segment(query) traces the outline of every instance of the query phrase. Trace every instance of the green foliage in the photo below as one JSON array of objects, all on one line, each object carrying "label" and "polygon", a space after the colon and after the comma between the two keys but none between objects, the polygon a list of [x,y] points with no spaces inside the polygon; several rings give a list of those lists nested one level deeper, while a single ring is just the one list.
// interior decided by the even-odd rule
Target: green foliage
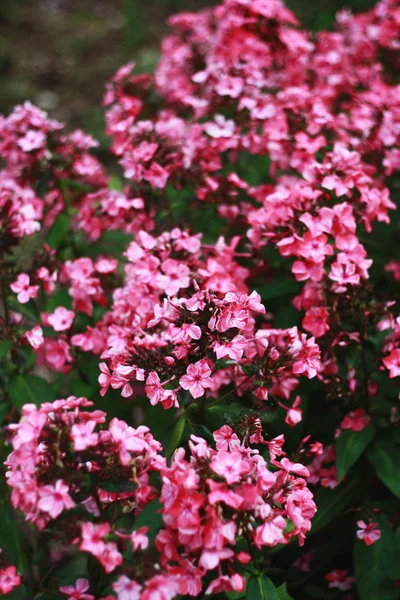
[{"label": "green foliage", "polygon": [[342,431],[335,444],[337,475],[338,481],[340,482],[348,472],[353,465],[361,456],[374,437],[375,427],[372,423],[359,432],[350,430]]},{"label": "green foliage", "polygon": [[376,442],[370,449],[368,452],[368,458],[376,474],[385,486],[400,500],[400,480],[399,476],[400,454],[400,449],[392,443]]},{"label": "green foliage", "polygon": [[45,402],[53,402],[57,397],[53,387],[45,380],[37,376],[28,374],[16,375],[9,380],[8,390],[12,403],[19,411],[24,404],[32,403],[38,406]]},{"label": "green foliage", "polygon": [[278,591],[270,579],[262,573],[257,573],[259,574],[251,576],[248,582],[247,587],[247,593],[246,600],[277,600],[284,599],[284,596],[280,596]]}]

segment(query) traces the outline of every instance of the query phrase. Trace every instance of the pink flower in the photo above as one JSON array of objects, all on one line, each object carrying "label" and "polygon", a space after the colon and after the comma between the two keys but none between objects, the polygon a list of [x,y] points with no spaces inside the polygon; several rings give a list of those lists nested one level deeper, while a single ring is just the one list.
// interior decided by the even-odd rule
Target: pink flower
[{"label": "pink flower", "polygon": [[17,278],[10,286],[12,291],[17,294],[18,301],[22,304],[28,303],[32,299],[36,298],[39,290],[39,286],[30,286],[30,278],[27,274],[21,273]]},{"label": "pink flower", "polygon": [[12,590],[20,585],[22,580],[21,575],[17,574],[17,570],[15,566],[11,566],[0,570],[0,591],[2,594],[6,594]]},{"label": "pink flower", "polygon": [[251,467],[250,465],[243,460],[240,452],[235,450],[229,452],[221,449],[214,457],[211,462],[211,468],[214,472],[222,477],[230,484],[240,481],[243,475],[247,473]]},{"label": "pink flower", "polygon": [[179,382],[183,389],[188,390],[191,394],[193,398],[200,398],[205,392],[205,388],[210,388],[212,384],[210,376],[211,374],[211,370],[207,360],[202,359],[193,364],[189,365],[185,374],[180,378]]},{"label": "pink flower", "polygon": [[105,395],[110,385],[111,381],[111,374],[109,370],[108,365],[103,362],[99,364],[100,371],[103,372],[99,375],[98,380],[98,381],[102,389],[100,391],[100,395],[103,396]]},{"label": "pink flower", "polygon": [[327,574],[324,578],[329,582],[328,587],[331,588],[336,588],[340,590],[345,591],[350,590],[353,586],[355,579],[354,577],[349,577],[346,570],[335,569]]},{"label": "pink flower", "polygon": [[247,345],[247,341],[245,337],[241,335],[237,335],[231,340],[227,342],[214,342],[212,346],[218,359],[225,357],[227,357],[235,361],[240,361],[243,355],[244,349]]},{"label": "pink flower", "polygon": [[306,339],[306,335],[302,334],[301,339],[301,348],[299,352],[295,354],[295,361],[293,365],[293,374],[306,374],[309,379],[314,378],[321,369],[320,354],[320,350],[313,337]]},{"label": "pink flower", "polygon": [[371,522],[367,523],[362,520],[358,520],[357,524],[359,528],[357,531],[357,538],[363,541],[368,547],[380,539],[381,535],[381,530],[377,527],[377,523],[373,523]]},{"label": "pink flower", "polygon": [[340,425],[341,429],[350,429],[356,432],[362,431],[364,428],[368,426],[372,419],[366,414],[364,409],[356,409],[345,416]]},{"label": "pink flower", "polygon": [[64,331],[69,330],[73,322],[75,316],[74,312],[65,308],[66,307],[58,306],[52,314],[50,314],[47,318],[48,323],[53,327],[55,331]]},{"label": "pink flower", "polygon": [[392,378],[400,376],[400,349],[394,349],[388,356],[384,358],[382,362],[385,366],[390,372],[389,377]]},{"label": "pink flower", "polygon": [[149,539],[146,534],[148,533],[149,529],[148,527],[142,527],[137,530],[132,532],[131,535],[132,546],[135,552],[138,548],[144,550],[148,547],[149,543]]},{"label": "pink flower", "polygon": [[36,325],[36,326],[26,332],[25,335],[30,345],[35,349],[39,348],[43,343],[44,341],[43,332],[42,328],[38,325]]},{"label": "pink flower", "polygon": [[190,282],[190,270],[187,266],[172,259],[167,259],[162,265],[162,270],[164,274],[160,274],[157,278],[157,282],[168,296],[175,296],[181,288],[189,288]]},{"label": "pink flower", "polygon": [[257,547],[267,546],[272,547],[276,545],[284,540],[284,536],[283,532],[286,527],[286,521],[282,516],[278,515],[260,526],[256,528],[256,533],[254,541]]},{"label": "pink flower", "polygon": [[138,583],[124,575],[121,575],[115,583],[113,583],[112,587],[114,591],[117,595],[118,600],[140,600],[141,596],[141,587]]},{"label": "pink flower", "polygon": [[310,333],[316,338],[323,336],[329,329],[329,326],[327,321],[329,315],[328,310],[324,307],[313,307],[308,309],[302,323],[303,328]]},{"label": "pink flower", "polygon": [[95,597],[93,595],[84,593],[89,589],[89,584],[87,580],[83,578],[78,578],[74,586],[66,586],[60,588],[60,592],[67,595],[70,600],[95,600]]},{"label": "pink flower", "polygon": [[63,510],[72,508],[76,505],[69,495],[69,488],[62,480],[58,480],[53,487],[53,485],[49,485],[39,488],[39,495],[38,508],[49,515],[53,519],[57,518],[63,511]]},{"label": "pink flower", "polygon": [[96,427],[97,423],[90,420],[83,423],[72,425],[70,436],[74,443],[74,447],[75,451],[81,451],[91,446],[96,446],[98,439],[98,434],[93,432],[94,428]]},{"label": "pink flower", "polygon": [[159,403],[162,399],[164,394],[164,390],[161,384],[158,374],[155,372],[150,372],[146,380],[145,392],[150,401],[153,406]]},{"label": "pink flower", "polygon": [[90,553],[97,557],[101,556],[105,549],[105,543],[104,538],[110,531],[110,525],[107,523],[96,525],[88,522],[81,525],[81,532],[82,540],[80,544],[79,549]]},{"label": "pink flower", "polygon": [[115,271],[116,270],[118,265],[118,261],[115,259],[111,258],[107,258],[99,257],[94,265],[97,272],[103,274],[108,274]]},{"label": "pink flower", "polygon": [[236,446],[240,445],[240,441],[238,437],[228,425],[224,425],[213,433],[214,440],[216,441],[216,450],[225,450],[232,449]]}]

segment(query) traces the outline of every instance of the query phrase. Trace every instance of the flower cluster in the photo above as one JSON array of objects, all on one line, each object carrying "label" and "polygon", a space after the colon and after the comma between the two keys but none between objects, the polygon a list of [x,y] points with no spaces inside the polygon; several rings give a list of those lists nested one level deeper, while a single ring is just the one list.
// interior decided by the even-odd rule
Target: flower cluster
[{"label": "flower cluster", "polygon": [[[393,549],[399,534],[397,448],[399,424],[400,324],[396,302],[400,272],[394,252],[399,237],[397,173],[400,169],[399,0],[383,0],[365,14],[338,13],[333,31],[306,32],[280,0],[225,0],[214,8],[172,16],[154,75],[136,72],[133,61],[120,68],[108,84],[104,100],[112,176],[100,162],[95,139],[79,130],[71,132],[28,101],[0,119],[0,389],[1,443],[10,453],[4,464],[10,497],[3,500],[17,532],[0,556],[0,593],[21,587],[23,597],[53,596],[73,600],[155,600],[214,595],[221,599],[277,588],[298,598],[329,595],[329,588],[347,592],[356,584],[359,598],[397,597],[400,573]],[[376,569],[367,574],[376,543]],[[313,521],[317,503],[321,516]]]},{"label": "flower cluster", "polygon": [[[153,471],[159,471],[164,461],[159,454],[161,446],[153,437],[147,427],[143,426],[134,429],[121,420],[113,419],[108,426],[97,431],[105,422],[107,414],[99,410],[87,411],[93,404],[84,398],[71,397],[66,399],[42,404],[39,409],[30,404],[24,404],[21,422],[9,426],[13,450],[7,460],[7,483],[12,488],[11,499],[12,505],[20,510],[41,529],[45,528],[49,521],[57,518],[63,513],[81,504],[90,513],[99,514],[103,507],[114,498],[107,491],[107,483],[118,478],[131,483],[132,492],[123,494],[124,499],[132,499],[138,507],[144,507],[154,496],[154,491],[149,482],[149,474]],[[90,485],[92,479],[97,483]]]}]

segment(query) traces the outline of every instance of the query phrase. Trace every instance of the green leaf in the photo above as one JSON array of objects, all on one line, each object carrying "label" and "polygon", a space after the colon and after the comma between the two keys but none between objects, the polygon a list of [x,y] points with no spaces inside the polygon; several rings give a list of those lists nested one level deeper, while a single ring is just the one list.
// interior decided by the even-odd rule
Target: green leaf
[{"label": "green leaf", "polygon": [[184,431],[186,423],[186,414],[182,414],[179,418],[174,427],[165,451],[166,457],[170,457],[178,446],[178,445],[182,438]]},{"label": "green leaf", "polygon": [[342,480],[352,466],[359,458],[372,440],[375,433],[375,426],[371,423],[361,431],[357,431],[347,430],[343,431],[337,439],[335,445],[336,458],[337,476],[339,482]]},{"label": "green leaf", "polygon": [[247,591],[246,600],[280,600],[277,590],[272,582],[269,578],[264,575],[260,573],[260,574],[250,577],[247,587]]},{"label": "green leaf", "polygon": [[98,484],[100,488],[106,491],[117,493],[135,491],[137,488],[137,484],[133,483],[135,482],[120,480],[105,480],[103,481],[99,481]]},{"label": "green leaf", "polygon": [[22,406],[27,403],[32,403],[38,406],[45,402],[53,402],[57,397],[53,388],[48,382],[34,375],[25,374],[15,376],[9,381],[8,391],[11,398],[12,402],[17,409],[21,410]]},{"label": "green leaf", "polygon": [[381,538],[370,546],[366,546],[364,542],[360,540],[355,540],[354,551],[354,558],[356,582],[359,596],[361,600],[398,600],[398,589],[394,581],[390,581],[390,572],[394,565],[394,536],[388,522],[387,518],[381,515],[377,515],[376,520],[381,531]]},{"label": "green leaf", "polygon": [[3,402],[1,403],[0,404],[0,424],[1,426],[4,422],[7,415],[10,410],[10,406],[7,402]]},{"label": "green leaf", "polygon": [[360,481],[354,478],[349,480],[333,489],[324,488],[319,490],[315,495],[315,501],[318,508],[316,515],[312,522],[310,536],[330,523],[337,515],[341,513],[360,492]]},{"label": "green leaf", "polygon": [[110,178],[108,187],[112,190],[115,190],[119,192],[123,192],[123,182],[120,178],[113,174]]},{"label": "green leaf", "polygon": [[1,359],[5,358],[12,346],[12,342],[8,340],[5,340],[0,343],[0,359]]},{"label": "green leaf", "polygon": [[40,321],[40,313],[34,301],[32,300],[25,304],[20,304],[15,296],[10,296],[7,300],[10,308],[16,312],[20,313],[25,317],[35,322]]},{"label": "green leaf", "polygon": [[10,505],[8,497],[5,493],[2,493],[0,499],[0,512],[1,516],[0,523],[0,547],[6,555],[8,561],[12,564],[16,564],[20,572],[22,572],[26,566],[26,558],[22,551],[21,546],[24,539],[17,523],[16,517]]},{"label": "green leaf", "polygon": [[150,545],[154,545],[154,540],[158,532],[161,528],[163,524],[163,520],[162,515],[159,511],[162,507],[159,501],[155,499],[146,506],[138,515],[135,520],[135,530],[145,526],[149,527],[148,535],[150,543]]},{"label": "green leaf", "polygon": [[67,234],[70,230],[71,224],[71,220],[69,215],[65,213],[61,213],[51,227],[47,235],[46,241],[51,248],[58,248],[62,243],[65,239]]},{"label": "green leaf", "polygon": [[257,288],[263,300],[270,300],[274,298],[278,298],[285,295],[294,295],[298,291],[299,287],[298,283],[291,277],[277,279]]},{"label": "green leaf", "polygon": [[392,443],[380,443],[376,442],[368,451],[368,458],[373,467],[376,474],[382,482],[396,497],[400,499],[400,479],[399,475],[400,455],[400,449]]},{"label": "green leaf", "polygon": [[292,598],[287,591],[286,583],[284,583],[278,588],[277,589],[279,600],[293,600]]}]

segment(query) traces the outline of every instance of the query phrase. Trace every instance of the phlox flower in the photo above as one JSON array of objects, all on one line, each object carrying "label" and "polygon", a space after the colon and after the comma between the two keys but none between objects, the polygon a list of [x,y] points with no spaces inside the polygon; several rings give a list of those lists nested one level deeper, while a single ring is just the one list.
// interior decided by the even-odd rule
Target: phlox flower
[{"label": "phlox flower", "polygon": [[94,600],[95,597],[93,595],[84,593],[89,590],[89,584],[87,580],[83,578],[78,578],[74,586],[65,586],[60,588],[60,592],[68,596],[68,600]]},{"label": "phlox flower", "polygon": [[182,388],[189,391],[193,398],[198,398],[204,395],[206,389],[211,387],[211,369],[207,360],[200,360],[195,363],[188,366],[186,373],[180,378],[179,382]]},{"label": "phlox flower", "polygon": [[363,541],[368,547],[380,539],[381,535],[381,530],[377,527],[377,523],[370,522],[366,523],[363,519],[356,522],[358,527],[357,534],[357,538]]},{"label": "phlox flower", "polygon": [[39,286],[35,285],[36,286],[30,286],[30,278],[27,274],[21,273],[14,282],[10,284],[10,287],[13,292],[17,294],[18,301],[22,304],[28,303],[32,299],[36,298],[38,294]]},{"label": "phlox flower", "polygon": [[39,488],[39,495],[38,508],[49,515],[53,519],[57,518],[63,511],[75,507],[75,504],[69,494],[69,487],[62,480],[58,480],[54,485],[49,485]]}]

